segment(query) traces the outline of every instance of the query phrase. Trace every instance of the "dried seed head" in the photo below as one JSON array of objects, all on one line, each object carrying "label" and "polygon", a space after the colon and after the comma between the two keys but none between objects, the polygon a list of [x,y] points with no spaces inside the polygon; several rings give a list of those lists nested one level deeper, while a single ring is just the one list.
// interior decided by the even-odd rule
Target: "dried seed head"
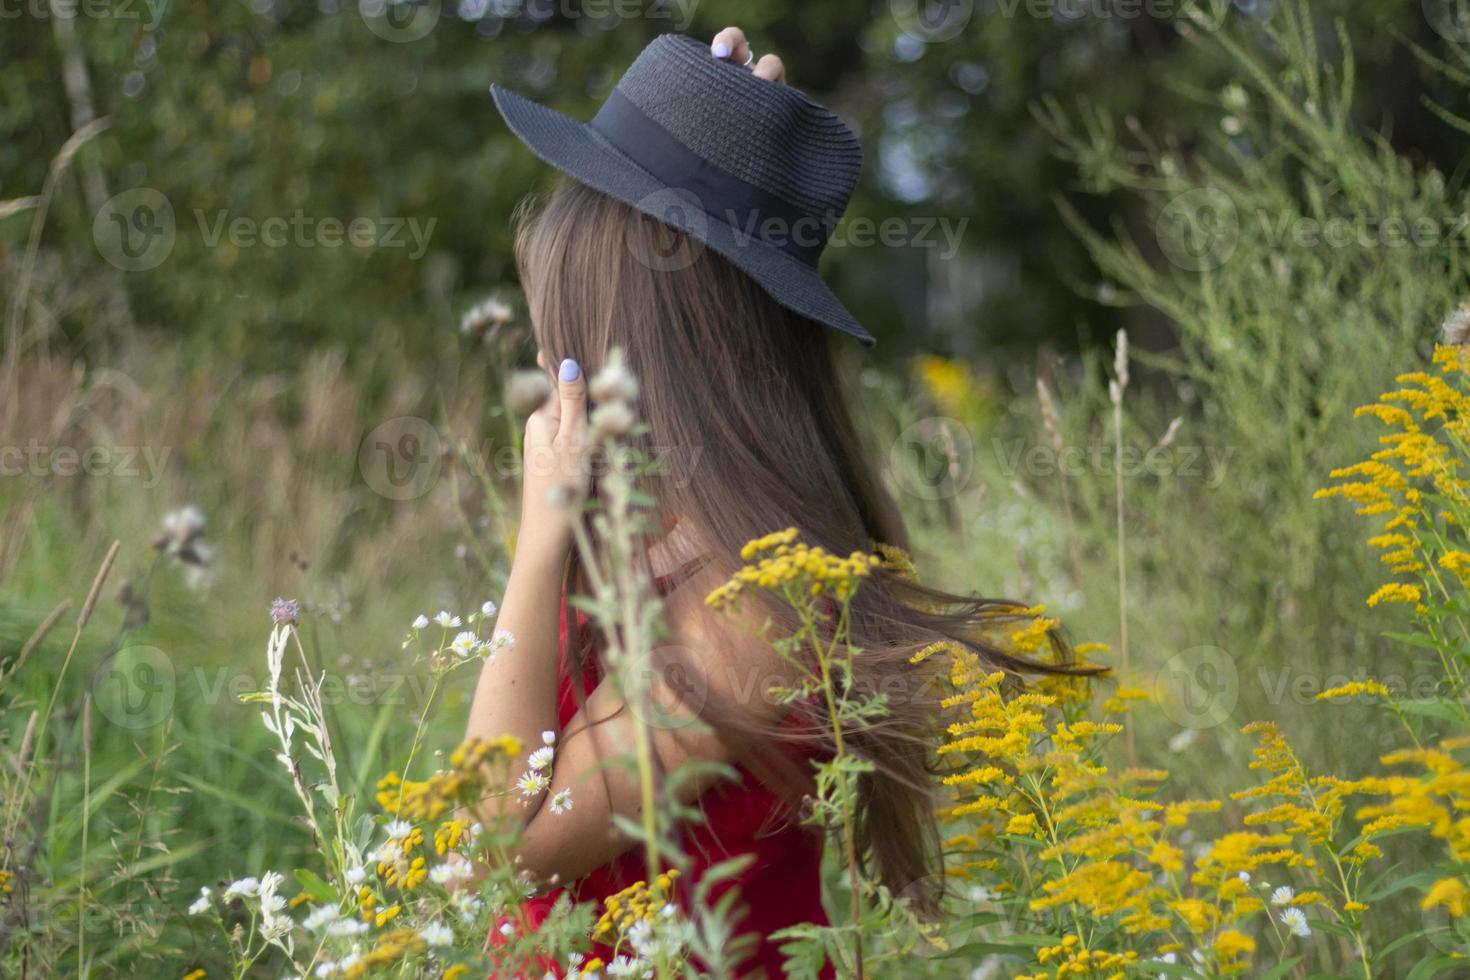
[{"label": "dried seed head", "polygon": [[488,339],[513,320],[513,311],[510,305],[497,297],[490,297],[475,305],[462,316],[460,327],[462,333],[471,336],[483,335]]},{"label": "dried seed head", "polygon": [[84,629],[97,602],[104,583],[111,569],[120,546],[120,542],[115,540],[110,547],[99,568],[86,600],[79,614],[77,625],[78,632]]},{"label": "dried seed head", "polygon": [[631,409],[625,401],[611,401],[599,405],[592,414],[591,421],[594,433],[599,436],[622,436],[631,430],[636,420]]},{"label": "dried seed head", "polygon": [[544,371],[526,369],[515,371],[508,380],[506,390],[507,401],[513,412],[524,415],[529,414],[545,402],[551,393],[551,384]]},{"label": "dried seed head", "polygon": [[1128,338],[1125,330],[1120,329],[1117,334],[1117,338],[1114,365],[1114,373],[1120,388],[1126,388],[1129,383],[1129,371]]},{"label": "dried seed head", "polygon": [[1045,431],[1054,450],[1059,453],[1064,449],[1060,431],[1059,416],[1056,405],[1049,387],[1042,378],[1038,378],[1036,382],[1037,393]]},{"label": "dried seed head", "polygon": [[589,382],[589,393],[593,401],[601,403],[622,402],[632,402],[637,398],[639,391],[637,381],[626,368],[620,351],[613,351],[605,365]]},{"label": "dried seed head", "polygon": [[16,763],[18,771],[24,771],[33,747],[39,715],[39,711],[33,710],[30,715],[22,740]]},{"label": "dried seed head", "polygon": [[1463,346],[1470,342],[1470,303],[1462,303],[1458,308],[1450,313],[1444,320],[1441,327],[1442,343],[1448,346]]}]

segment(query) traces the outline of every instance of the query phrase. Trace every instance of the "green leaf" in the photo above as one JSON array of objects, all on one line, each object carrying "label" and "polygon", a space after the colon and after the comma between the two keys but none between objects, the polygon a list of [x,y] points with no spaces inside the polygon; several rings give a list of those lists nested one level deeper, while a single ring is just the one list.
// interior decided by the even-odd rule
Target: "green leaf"
[{"label": "green leaf", "polygon": [[1266,973],[1262,975],[1261,980],[1279,980],[1296,967],[1296,965],[1302,961],[1303,957],[1298,956],[1290,959],[1281,961],[1276,966]]},{"label": "green leaf", "polygon": [[335,889],[314,872],[308,869],[300,868],[294,870],[295,877],[312,900],[319,903],[334,905],[340,903],[340,896]]}]

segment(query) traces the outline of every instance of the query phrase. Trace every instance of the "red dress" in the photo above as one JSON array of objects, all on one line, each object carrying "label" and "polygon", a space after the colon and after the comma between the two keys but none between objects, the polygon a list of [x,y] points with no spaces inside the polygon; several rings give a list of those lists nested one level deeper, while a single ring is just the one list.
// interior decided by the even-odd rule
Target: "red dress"
[{"label": "red dress", "polygon": [[[681,901],[687,901],[690,886],[710,867],[733,856],[753,855],[754,859],[740,874],[712,889],[711,905],[730,887],[739,888],[734,932],[760,937],[741,964],[741,976],[775,980],[783,976],[780,942],[767,939],[772,932],[800,923],[813,922],[825,925],[828,921],[821,899],[822,838],[794,820],[787,803],[744,768],[737,768],[738,777],[706,791],[698,800],[706,820],[684,826],[685,851],[691,858],[688,875],[680,879]],[[600,901],[647,876],[642,849],[636,847],[569,886],[532,898],[524,908],[528,926],[538,927],[564,890],[576,901]],[[565,729],[581,704],[572,685],[573,649],[568,641],[569,609],[563,599],[559,649],[559,727]],[[589,696],[602,678],[593,655],[582,679],[582,700]],[[592,632],[578,612],[576,634],[585,651],[591,648]],[[595,954],[610,962],[610,950],[596,949]],[[828,964],[822,976],[834,976]]]}]

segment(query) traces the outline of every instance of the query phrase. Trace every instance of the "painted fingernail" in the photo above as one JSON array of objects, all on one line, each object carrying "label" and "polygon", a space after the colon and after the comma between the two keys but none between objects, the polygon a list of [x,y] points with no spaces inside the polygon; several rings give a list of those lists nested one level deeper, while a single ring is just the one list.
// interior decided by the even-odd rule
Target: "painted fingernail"
[{"label": "painted fingernail", "polygon": [[722,41],[714,44],[712,50],[713,55],[717,58],[722,59],[727,58],[731,53],[731,49],[728,43]]},{"label": "painted fingernail", "polygon": [[579,364],[573,359],[569,358],[562,361],[559,368],[559,377],[562,382],[572,382],[578,380],[581,374],[581,370]]}]

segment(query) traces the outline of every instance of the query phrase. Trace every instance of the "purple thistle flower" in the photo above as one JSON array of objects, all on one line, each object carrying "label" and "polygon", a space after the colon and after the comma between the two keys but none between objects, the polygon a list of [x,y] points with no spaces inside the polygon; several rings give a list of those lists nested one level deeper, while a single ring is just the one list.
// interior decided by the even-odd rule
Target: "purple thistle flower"
[{"label": "purple thistle flower", "polygon": [[300,607],[298,601],[294,599],[276,598],[271,605],[271,618],[276,625],[297,625],[299,621],[299,615]]}]

